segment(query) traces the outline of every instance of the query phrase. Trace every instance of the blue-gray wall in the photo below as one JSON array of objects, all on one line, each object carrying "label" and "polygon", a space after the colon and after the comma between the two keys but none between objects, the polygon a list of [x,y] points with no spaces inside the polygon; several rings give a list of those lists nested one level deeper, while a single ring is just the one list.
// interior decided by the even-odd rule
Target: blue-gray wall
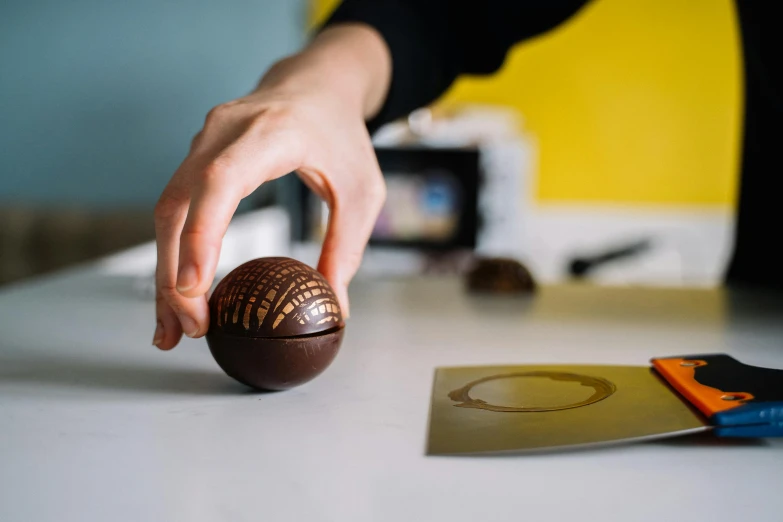
[{"label": "blue-gray wall", "polygon": [[91,206],[153,205],[164,185],[187,152],[191,137],[200,128],[208,108],[246,93],[274,60],[297,49],[305,40],[306,0],[2,0],[0,7],[0,204],[53,202]]}]

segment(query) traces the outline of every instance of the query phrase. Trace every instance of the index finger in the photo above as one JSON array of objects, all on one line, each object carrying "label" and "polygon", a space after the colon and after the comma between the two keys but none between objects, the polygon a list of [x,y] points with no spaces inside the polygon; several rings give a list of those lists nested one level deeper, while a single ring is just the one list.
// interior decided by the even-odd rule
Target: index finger
[{"label": "index finger", "polygon": [[206,294],[212,284],[219,258],[222,240],[241,199],[265,182],[294,170],[287,165],[285,145],[258,135],[246,135],[229,147],[203,169],[192,188],[190,209],[180,237],[179,266],[177,280],[177,289],[184,297],[196,297]]}]

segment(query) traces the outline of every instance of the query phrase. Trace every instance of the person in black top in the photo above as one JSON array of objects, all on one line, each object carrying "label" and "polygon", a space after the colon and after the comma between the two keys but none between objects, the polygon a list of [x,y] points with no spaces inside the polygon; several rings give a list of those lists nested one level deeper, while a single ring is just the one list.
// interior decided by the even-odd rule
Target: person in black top
[{"label": "person in black top", "polygon": [[[152,344],[166,350],[176,345],[183,333],[194,338],[205,334],[208,327],[206,295],[214,277],[222,236],[240,200],[266,181],[294,171],[330,206],[329,224],[318,268],[334,287],[348,316],[347,286],[357,269],[385,195],[385,186],[372,149],[370,134],[381,125],[437,100],[460,74],[487,75],[499,70],[511,46],[551,30],[578,13],[589,1],[578,0],[457,2],[453,0],[346,0],[337,8],[306,49],[273,65],[251,95],[213,108],[193,142],[190,153],[164,190],[156,208],[158,254],[157,287],[157,326]],[[783,276],[771,251],[780,221],[776,204],[776,147],[781,141],[780,123],[783,119],[780,67],[775,52],[783,46],[771,3],[735,0],[742,36],[745,95],[740,194],[734,254],[726,275],[727,284],[783,289]]]}]

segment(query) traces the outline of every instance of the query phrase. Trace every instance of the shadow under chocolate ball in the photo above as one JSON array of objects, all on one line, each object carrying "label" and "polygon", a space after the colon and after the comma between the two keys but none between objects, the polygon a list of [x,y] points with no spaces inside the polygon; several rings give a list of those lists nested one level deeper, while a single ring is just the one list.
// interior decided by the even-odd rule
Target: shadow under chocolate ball
[{"label": "shadow under chocolate ball", "polygon": [[210,329],[206,337],[212,355],[221,368],[231,377],[251,387],[268,390],[283,390],[305,383],[322,373],[335,358],[343,338],[344,324],[342,313],[334,291],[322,275],[304,263],[286,257],[268,257],[246,262],[229,273],[217,286],[210,299]]},{"label": "shadow under chocolate ball", "polygon": [[306,383],[321,374],[332,362],[338,353],[344,335],[344,327],[341,326],[325,332],[299,337],[261,338],[245,337],[223,333],[217,330],[210,330],[206,337],[212,356],[226,374],[247,386],[264,390],[284,390]]}]

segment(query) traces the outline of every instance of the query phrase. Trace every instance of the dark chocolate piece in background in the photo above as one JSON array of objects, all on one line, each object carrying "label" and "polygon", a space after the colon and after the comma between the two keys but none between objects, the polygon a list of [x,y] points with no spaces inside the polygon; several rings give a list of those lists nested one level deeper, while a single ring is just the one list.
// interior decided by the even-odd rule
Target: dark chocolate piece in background
[{"label": "dark chocolate piece in background", "polygon": [[516,259],[500,258],[479,258],[473,267],[466,273],[466,284],[469,291],[476,293],[512,294],[531,294],[537,289],[537,283],[528,268]]}]

